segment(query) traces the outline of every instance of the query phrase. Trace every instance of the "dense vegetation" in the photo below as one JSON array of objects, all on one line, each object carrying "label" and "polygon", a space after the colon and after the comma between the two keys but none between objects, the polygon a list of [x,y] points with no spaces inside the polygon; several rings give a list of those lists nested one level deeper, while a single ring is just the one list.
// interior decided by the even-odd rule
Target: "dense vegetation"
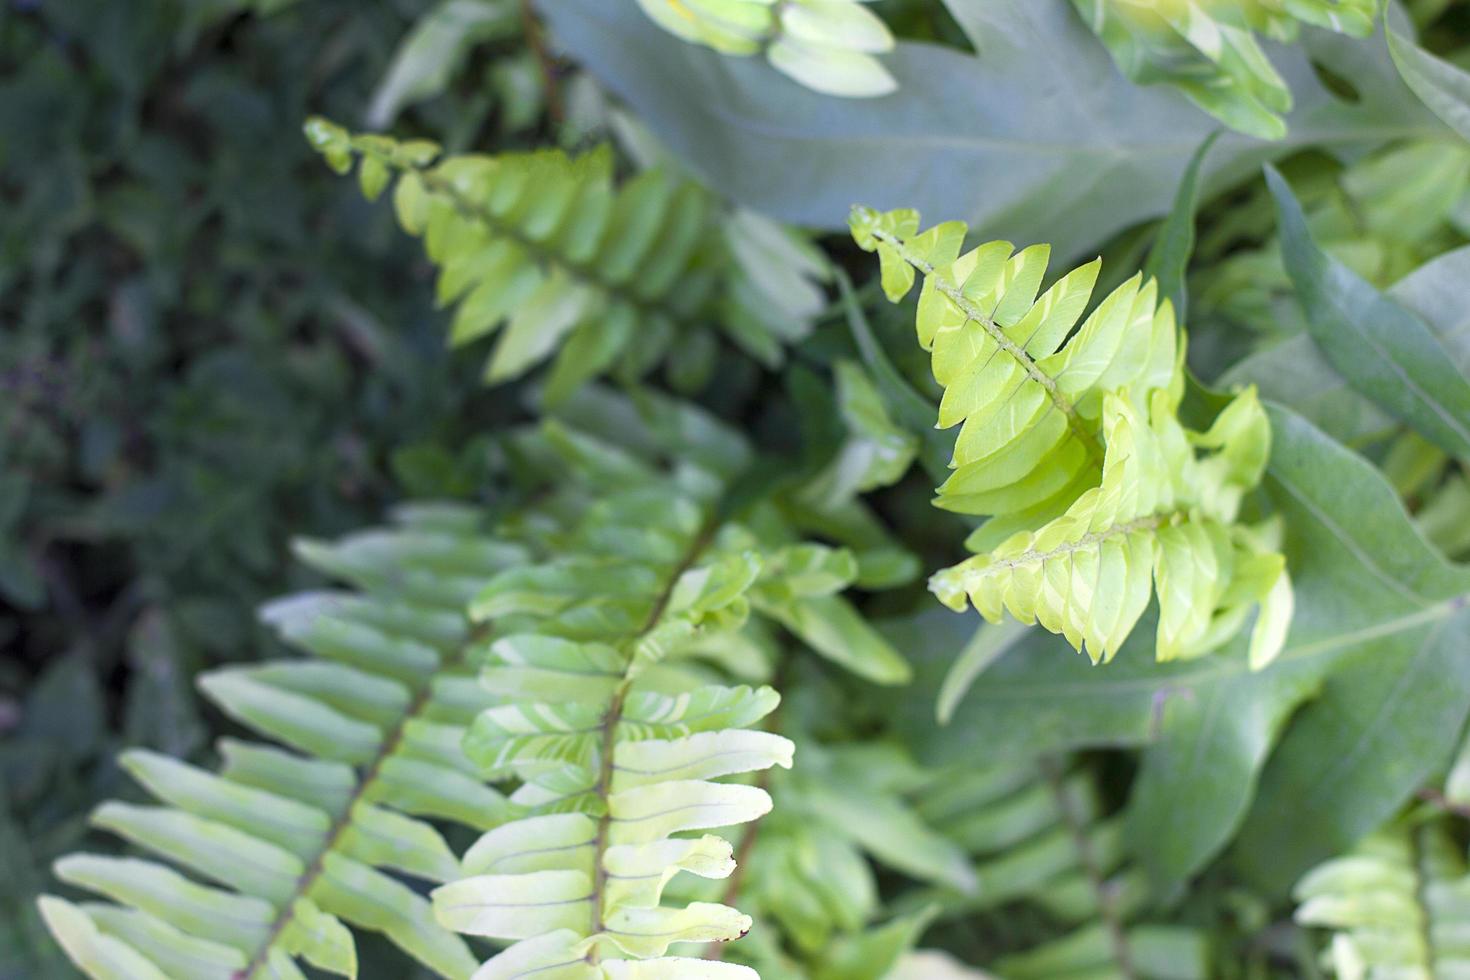
[{"label": "dense vegetation", "polygon": [[0,978],[514,977],[703,978],[1447,978],[1470,963],[1470,86],[1470,8],[1453,0],[394,0],[16,0],[0,11],[0,379]]}]

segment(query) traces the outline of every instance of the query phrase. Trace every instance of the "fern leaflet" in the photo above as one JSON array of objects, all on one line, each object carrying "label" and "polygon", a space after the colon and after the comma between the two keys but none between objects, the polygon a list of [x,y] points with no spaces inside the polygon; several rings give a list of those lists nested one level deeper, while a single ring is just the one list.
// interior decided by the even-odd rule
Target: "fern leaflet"
[{"label": "fern leaflet", "polygon": [[1380,0],[1215,0],[1211,2],[1158,2],[1154,0],[1072,0],[1075,7],[1109,48],[1118,65],[1135,83],[1170,83],[1202,108],[1236,130],[1265,139],[1280,139],[1288,132],[1281,116],[1293,106],[1291,92],[1258,43],[1256,32],[1281,41],[1294,39],[1303,23],[1363,37],[1371,35]]},{"label": "fern leaflet", "polygon": [[861,0],[639,0],[644,12],[663,29],[690,43],[701,44],[728,55],[747,56],[763,53],[772,66],[805,86],[826,94],[850,97],[873,97],[890,93],[898,87],[893,77],[874,55],[893,49],[894,38],[882,20],[863,6]]}]

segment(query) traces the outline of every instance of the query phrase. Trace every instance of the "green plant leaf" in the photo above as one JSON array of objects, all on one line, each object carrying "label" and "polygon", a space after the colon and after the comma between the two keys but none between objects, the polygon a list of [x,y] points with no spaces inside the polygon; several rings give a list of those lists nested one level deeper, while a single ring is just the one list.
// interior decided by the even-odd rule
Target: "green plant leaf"
[{"label": "green plant leaf", "polygon": [[[1256,384],[1264,398],[1286,405],[1339,441],[1350,445],[1381,436],[1394,428],[1394,418],[1354,390],[1332,366],[1310,335],[1303,333],[1255,352],[1235,365],[1221,377],[1221,385]],[[1406,276],[1387,291],[1387,297],[1420,317],[1434,332],[1462,374],[1470,376],[1470,309],[1463,300],[1463,284],[1470,280],[1470,247],[1463,247],[1440,256]]]},{"label": "green plant leaf", "polygon": [[1209,135],[1195,152],[1182,178],[1172,207],[1159,231],[1143,268],[1144,276],[1157,279],[1161,296],[1171,301],[1180,320],[1187,320],[1186,271],[1195,246],[1195,218],[1199,197],[1199,173],[1205,157],[1220,135],[1218,130]]},{"label": "green plant leaf", "polygon": [[1453,64],[1427,52],[1407,37],[1390,26],[1386,28],[1388,47],[1394,63],[1405,82],[1430,110],[1466,140],[1470,140],[1470,74]]},{"label": "green plant leaf", "polygon": [[952,718],[957,705],[984,671],[1030,632],[1032,628],[1013,620],[1007,620],[999,624],[981,623],[970,640],[961,651],[945,676],[936,701],[936,717],[941,725],[948,724]]},{"label": "green plant leaf", "polygon": [[1470,378],[1460,370],[1440,340],[1419,317],[1381,293],[1315,245],[1300,206],[1285,179],[1273,168],[1267,167],[1266,180],[1275,199],[1285,264],[1307,317],[1308,331],[1333,365],[1357,390],[1452,454],[1470,457]]},{"label": "green plant leaf", "polygon": [[[906,206],[965,219],[991,237],[1051,242],[1059,259],[1072,260],[1116,230],[1166,212],[1191,156],[1217,123],[1172,91],[1131,85],[1116,71],[1107,52],[1064,0],[957,0],[949,5],[963,25],[976,24],[980,57],[924,43],[902,42],[883,61],[900,84],[897,92],[880,100],[847,102],[792,88],[787,78],[753,59],[730,60],[682,43],[652,25],[634,4],[594,0],[561,0],[544,5],[544,16],[568,51],[635,110],[706,181],[745,205],[792,223],[837,229],[854,201],[881,207]],[[1286,140],[1268,144],[1232,133],[1220,140],[1201,177],[1210,192],[1255,173],[1260,163],[1308,146],[1337,146],[1443,132],[1398,78],[1384,51],[1351,39],[1313,33],[1299,46],[1271,52],[1297,99]],[[1352,104],[1332,95],[1315,77],[1313,60],[1358,84],[1362,99]]]},{"label": "green plant leaf", "polygon": [[[1146,644],[1134,640],[1104,672],[1056,655],[1056,641],[1042,634],[1024,639],[993,666],[959,704],[950,727],[941,729],[920,708],[905,708],[904,723],[930,762],[959,761],[980,744],[993,754],[1032,752],[1084,745],[1148,745],[1129,815],[1134,840],[1149,842],[1141,854],[1155,878],[1173,883],[1192,873],[1223,846],[1244,814],[1275,733],[1341,662],[1382,658],[1403,668],[1433,631],[1458,625],[1463,646],[1464,596],[1470,592],[1470,573],[1446,564],[1412,527],[1391,486],[1368,464],[1287,410],[1270,409],[1275,445],[1265,487],[1285,517],[1285,551],[1297,591],[1297,611],[1285,648],[1270,668],[1252,673],[1241,642],[1210,658],[1186,664],[1151,664]],[[1352,795],[1353,808],[1371,812],[1370,830],[1439,759],[1426,759],[1422,766],[1362,774],[1385,782]],[[1339,716],[1332,728],[1330,700],[1321,710],[1322,737],[1297,751],[1319,771],[1332,763],[1343,740],[1373,735],[1371,718]],[[1287,794],[1283,791],[1262,815],[1297,847],[1336,821],[1313,805],[1314,823],[1294,816],[1307,808]],[[1316,855],[1275,849],[1260,852],[1260,862],[1283,861],[1281,875],[1288,879]],[[1442,725],[1447,745],[1458,733],[1444,711],[1425,722]],[[1365,679],[1356,687],[1386,694],[1381,678]],[[1336,830],[1366,819],[1349,810]],[[932,679],[937,665],[920,668]],[[930,639],[928,649],[945,646]]]},{"label": "green plant leaf", "polygon": [[520,13],[514,0],[444,0],[418,21],[400,43],[390,67],[375,89],[367,114],[367,125],[375,130],[389,126],[405,106],[430,98],[443,92],[469,52],[477,43],[508,37],[520,29]]}]

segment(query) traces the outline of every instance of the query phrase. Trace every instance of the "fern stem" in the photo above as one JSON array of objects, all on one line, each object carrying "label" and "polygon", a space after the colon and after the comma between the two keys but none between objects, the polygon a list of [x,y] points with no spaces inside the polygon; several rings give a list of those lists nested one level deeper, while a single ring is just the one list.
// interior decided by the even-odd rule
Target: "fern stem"
[{"label": "fern stem", "polygon": [[[593,887],[590,899],[590,936],[595,938],[586,955],[587,962],[595,965],[599,960],[598,944],[595,939],[605,928],[603,917],[603,899],[608,877],[602,863],[611,824],[610,799],[617,729],[626,699],[634,679],[630,674],[635,658],[630,650],[624,675],[610,701],[601,723],[601,743],[598,779],[594,790],[603,804],[603,812],[599,819],[593,842]],[[629,648],[658,625],[683,574],[690,569],[710,543],[718,526],[716,520],[710,519],[702,527],[677,565],[673,569],[639,630],[623,642]]]},{"label": "fern stem", "polygon": [[1075,812],[1059,767],[1051,757],[1043,757],[1037,762],[1054,796],[1060,816],[1072,838],[1081,866],[1097,897],[1100,917],[1107,933],[1119,974],[1125,980],[1142,980],[1134,967],[1124,926],[1115,902],[1115,893],[1097,862],[1084,820]]},{"label": "fern stem", "polygon": [[244,967],[232,975],[232,980],[254,980],[256,972],[265,965],[272,949],[293,920],[297,901],[306,897],[325,869],[325,859],[335,848],[352,823],[354,809],[374,785],[387,761],[394,755],[406,734],[408,726],[428,707],[433,695],[433,681],[444,672],[464,663],[472,646],[481,639],[489,628],[483,624],[474,627],[465,640],[441,666],[414,694],[403,714],[381,742],[377,753],[364,770],[354,789],[331,824],[319,850],[298,880],[292,892],[282,903],[265,936]]},{"label": "fern stem", "polygon": [[981,575],[994,568],[1010,569],[1046,562],[1079,551],[1090,550],[1093,546],[1110,539],[1129,535],[1138,531],[1151,531],[1177,522],[1188,516],[1185,511],[1174,511],[1168,513],[1153,515],[1110,527],[1102,531],[1088,533],[1074,541],[1065,543],[1047,551],[1029,550],[1013,557],[994,559],[980,571]]},{"label": "fern stem", "polygon": [[1417,914],[1417,937],[1423,948],[1426,965],[1433,976],[1436,959],[1428,891],[1430,876],[1425,865],[1426,855],[1421,838],[1422,828],[1416,828],[1409,831],[1408,836],[1411,858],[1410,863],[1414,877],[1415,910]]},{"label": "fern stem", "polygon": [[905,242],[888,232],[875,229],[872,233],[874,238],[893,247],[903,260],[920,272],[970,320],[981,325],[994,342],[1023,368],[1029,378],[1041,385],[1054,405],[1065,414],[1069,427],[1094,461],[1101,465],[1104,458],[1103,447],[1081,418],[1073,404],[1061,393],[1055,380],[1040,369],[1036,362],[1024,349],[1009,338],[998,324],[965,296],[961,288],[942,275],[936,275],[934,266],[908,248]]}]

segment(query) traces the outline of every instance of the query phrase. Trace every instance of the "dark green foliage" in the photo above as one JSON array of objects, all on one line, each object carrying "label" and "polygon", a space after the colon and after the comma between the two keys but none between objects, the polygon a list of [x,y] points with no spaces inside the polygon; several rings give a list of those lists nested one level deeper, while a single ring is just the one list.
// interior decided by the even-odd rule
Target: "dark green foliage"
[{"label": "dark green foliage", "polygon": [[201,666],[261,649],[250,608],[288,583],[286,541],[292,533],[333,533],[377,519],[401,483],[418,494],[479,495],[484,457],[469,440],[501,411],[477,394],[474,367],[447,356],[425,273],[389,222],[319,167],[296,133],[311,110],[359,117],[400,35],[425,4],[112,2],[6,3],[0,23],[0,306],[0,739],[7,816],[0,828],[1,977],[63,976],[49,942],[35,940],[29,895],[43,885],[48,859],[76,842],[93,801],[121,785],[110,758],[124,740],[186,755],[204,742],[191,677]]}]

